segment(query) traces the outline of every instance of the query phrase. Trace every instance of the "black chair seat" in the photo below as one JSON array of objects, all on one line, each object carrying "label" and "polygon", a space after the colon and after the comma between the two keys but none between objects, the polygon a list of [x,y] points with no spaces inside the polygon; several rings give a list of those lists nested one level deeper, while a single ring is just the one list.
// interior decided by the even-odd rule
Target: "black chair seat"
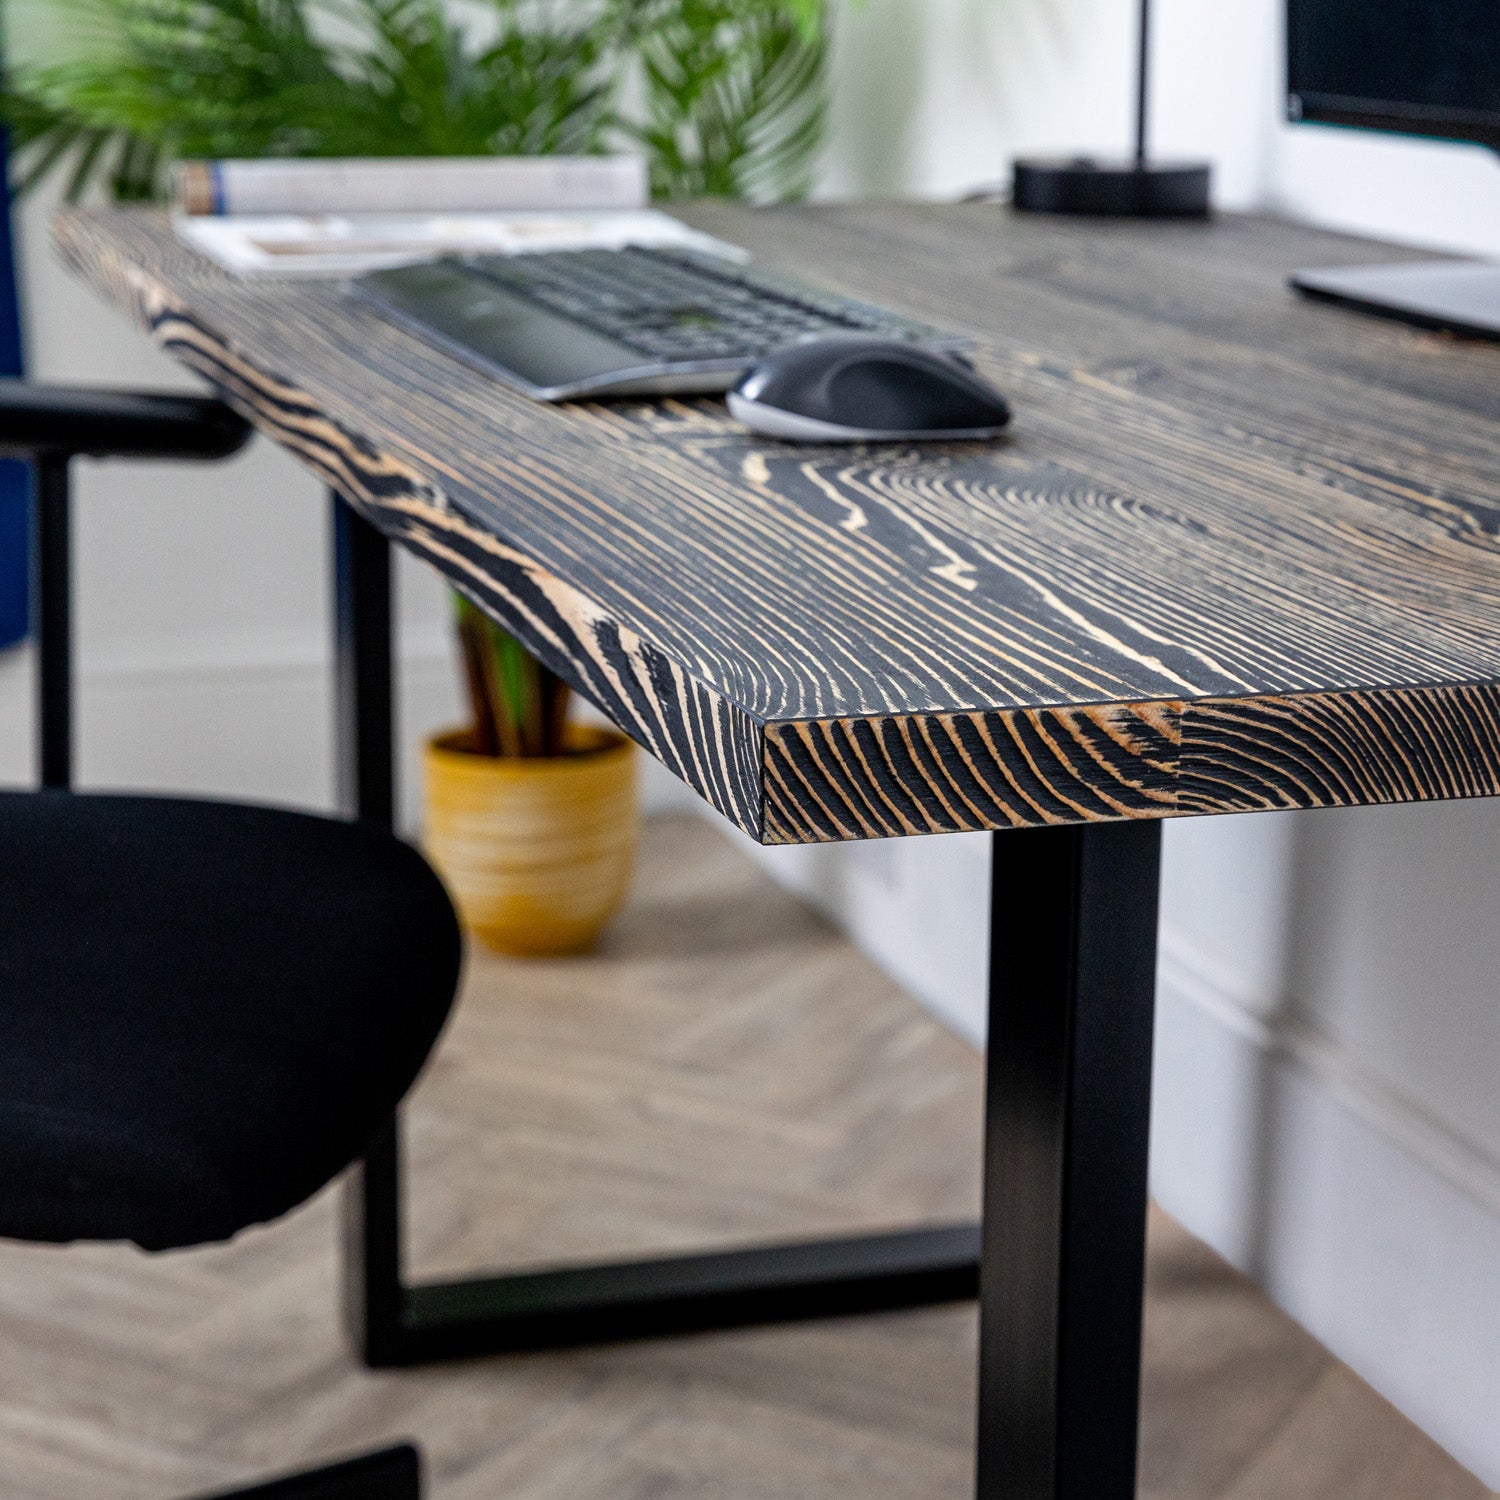
[{"label": "black chair seat", "polygon": [[416,852],[375,829],[281,810],[184,799],[47,792],[0,794],[0,1236],[31,1240],[127,1239],[153,1250],[219,1240],[294,1208],[360,1155],[414,1080],[449,1012],[461,962],[459,929],[443,886]]}]

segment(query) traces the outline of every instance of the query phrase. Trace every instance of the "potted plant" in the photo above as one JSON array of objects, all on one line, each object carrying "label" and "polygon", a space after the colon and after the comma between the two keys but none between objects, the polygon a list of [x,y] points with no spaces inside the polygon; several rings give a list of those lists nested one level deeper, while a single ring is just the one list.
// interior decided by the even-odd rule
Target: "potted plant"
[{"label": "potted plant", "polygon": [[[22,193],[48,176],[61,175],[70,201],[98,184],[121,200],[156,200],[166,193],[170,163],[183,158],[394,156],[583,153],[633,147],[646,153],[657,197],[732,196],[767,202],[805,193],[825,122],[826,0],[341,0],[29,0],[18,15],[52,12],[61,25],[12,27],[0,109],[11,135],[13,187]],[[23,47],[23,34],[50,31],[46,47]]]},{"label": "potted plant", "polygon": [[[11,128],[13,184],[20,193],[59,173],[69,200],[101,187],[120,201],[160,199],[173,161],[189,158],[590,153],[626,146],[645,152],[657,197],[732,196],[762,201],[799,196],[806,189],[824,121],[825,0],[401,0],[32,0],[69,18],[66,33],[44,58],[13,63],[0,86],[0,114]],[[508,953],[557,953],[587,947],[620,904],[628,883],[638,823],[635,747],[616,731],[570,723],[566,686],[471,603],[455,599],[457,627],[473,722],[426,745],[427,843],[469,926],[487,943]]]},{"label": "potted plant", "polygon": [[470,930],[494,950],[517,956],[558,955],[588,948],[625,899],[634,859],[638,833],[637,752],[632,742],[614,729],[571,722],[569,687],[467,599],[454,595],[456,627],[471,713],[470,725],[434,736],[425,745],[426,847]]}]

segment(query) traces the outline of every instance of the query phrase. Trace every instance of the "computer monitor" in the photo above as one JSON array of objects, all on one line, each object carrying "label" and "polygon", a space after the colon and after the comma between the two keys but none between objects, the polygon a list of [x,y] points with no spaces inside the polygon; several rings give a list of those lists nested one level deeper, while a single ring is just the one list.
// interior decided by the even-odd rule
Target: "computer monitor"
[{"label": "computer monitor", "polygon": [[1360,127],[1478,143],[1500,148],[1500,9],[1493,0],[1290,0],[1288,22],[1288,112],[1291,119]]},{"label": "computer monitor", "polygon": [[[1288,0],[1287,111],[1291,120],[1357,127],[1487,145],[1500,151],[1500,7],[1495,0]],[[1292,280],[1298,290],[1414,323],[1500,339],[1500,265],[1449,261],[1299,272]]]}]

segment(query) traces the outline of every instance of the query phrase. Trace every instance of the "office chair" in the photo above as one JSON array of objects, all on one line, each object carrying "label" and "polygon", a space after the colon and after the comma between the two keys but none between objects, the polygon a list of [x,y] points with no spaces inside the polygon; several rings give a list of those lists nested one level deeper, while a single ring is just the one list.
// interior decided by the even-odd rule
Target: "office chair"
[{"label": "office chair", "polygon": [[[220,1241],[295,1208],[360,1156],[415,1079],[451,1010],[460,966],[460,930],[444,889],[418,852],[374,827],[264,807],[156,796],[75,793],[71,789],[68,464],[79,454],[209,460],[237,451],[249,429],[227,406],[209,399],[49,388],[0,381],[0,451],[30,458],[37,478],[33,519],[42,791],[0,792],[0,1237],[31,1241],[128,1240],[153,1251]],[[407,1444],[231,1493],[244,1500],[418,1500],[421,1482],[416,1448]]]}]

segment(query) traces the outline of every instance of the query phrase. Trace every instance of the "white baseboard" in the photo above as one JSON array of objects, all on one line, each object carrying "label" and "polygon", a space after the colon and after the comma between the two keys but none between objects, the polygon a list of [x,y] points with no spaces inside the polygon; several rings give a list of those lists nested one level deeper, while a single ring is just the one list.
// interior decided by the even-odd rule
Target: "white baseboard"
[{"label": "white baseboard", "polygon": [[1259,1020],[1207,965],[1168,932],[1162,942],[1152,1164],[1153,1192],[1167,1210],[1258,1282],[1289,1313],[1493,1489],[1500,1484],[1500,1160],[1352,1064],[1348,1056],[1292,1016]]},{"label": "white baseboard", "polygon": [[[260,635],[85,652],[78,668],[76,735],[77,771],[79,785],[235,797],[321,811],[332,807],[332,685],[328,658],[320,640],[299,634],[274,637]],[[404,631],[400,651],[398,696],[402,827],[415,830],[420,824],[419,746],[424,736],[461,718],[452,650],[443,631]],[[0,785],[30,785],[33,779],[31,652],[23,647],[0,654]],[[660,766],[645,757],[643,796],[648,813],[697,799]]]}]

